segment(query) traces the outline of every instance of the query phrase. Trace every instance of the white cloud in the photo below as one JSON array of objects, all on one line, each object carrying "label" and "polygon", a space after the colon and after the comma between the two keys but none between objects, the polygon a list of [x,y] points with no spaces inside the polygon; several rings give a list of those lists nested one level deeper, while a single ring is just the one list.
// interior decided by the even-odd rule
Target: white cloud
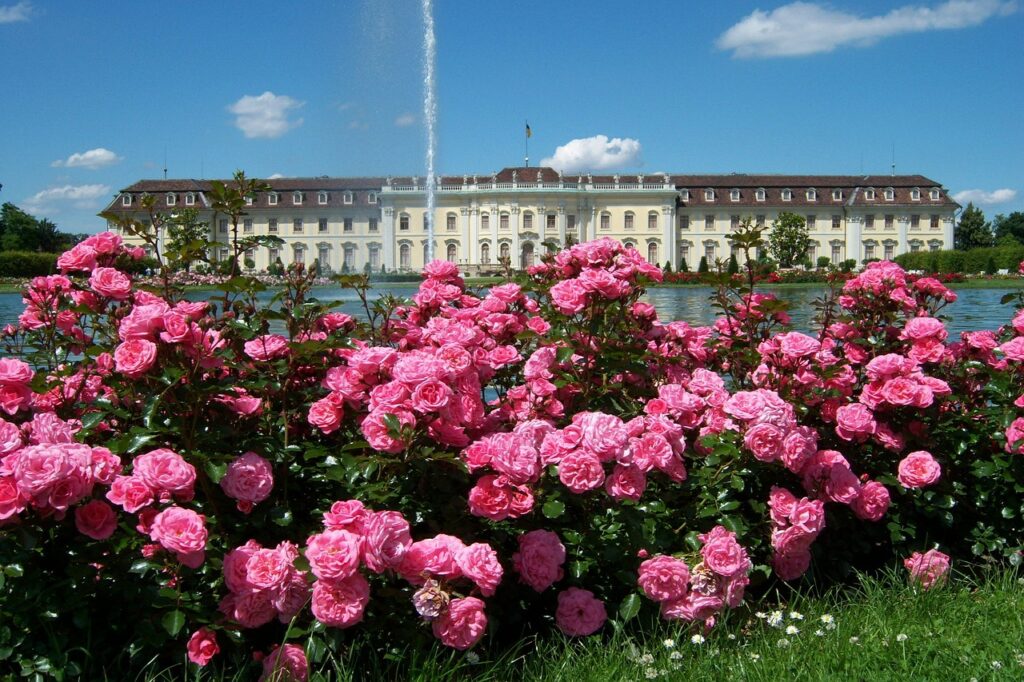
[{"label": "white cloud", "polygon": [[284,95],[277,95],[268,91],[258,96],[245,95],[229,107],[229,111],[236,115],[235,125],[249,138],[274,138],[279,137],[289,130],[303,124],[302,117],[291,121],[288,117],[291,111],[302,107],[305,103]]},{"label": "white cloud", "polygon": [[902,34],[938,30],[959,29],[978,25],[996,15],[1006,15],[1016,11],[1017,3],[1012,0],[948,0],[933,8],[908,5],[894,9],[885,14],[863,17],[810,2],[793,2],[770,11],[756,10],[723,33],[715,43],[720,50],[732,50],[734,57],[748,58],[801,56],[832,51],[843,46],[870,46],[882,39]]},{"label": "white cloud", "polygon": [[616,138],[610,139],[603,134],[587,138],[578,138],[556,148],[554,155],[541,160],[541,165],[567,172],[591,170],[607,170],[642,165],[641,145],[638,140],[630,138]]},{"label": "white cloud", "polygon": [[266,179],[278,179],[286,177],[283,174],[279,173],[275,173],[271,175]]},{"label": "white cloud", "polygon": [[394,125],[398,127],[407,127],[412,125],[415,123],[416,119],[414,115],[410,113],[405,113],[395,118]]},{"label": "white cloud", "polygon": [[1014,199],[1018,193],[1015,190],[1007,188],[1003,188],[990,191],[979,189],[971,189],[958,192],[953,195],[954,200],[963,205],[970,203],[988,205],[1008,202]]},{"label": "white cloud", "polygon": [[0,24],[20,22],[28,21],[33,12],[33,8],[30,2],[23,1],[11,6],[4,6],[0,7]]},{"label": "white cloud", "polygon": [[90,184],[86,185],[67,185],[60,187],[53,187],[39,192],[21,202],[22,208],[31,214],[50,213],[58,213],[62,205],[69,204],[78,209],[98,208],[100,204],[97,200],[110,194],[111,190],[110,186],[101,184]]},{"label": "white cloud", "polygon": [[111,151],[104,148],[97,148],[83,152],[71,154],[66,160],[56,160],[50,166],[57,167],[65,167],[70,168],[81,167],[95,170],[107,166],[112,165],[122,160],[118,155]]},{"label": "white cloud", "polygon": [[370,126],[369,123],[359,120],[353,120],[349,122],[348,127],[351,130],[368,130]]}]

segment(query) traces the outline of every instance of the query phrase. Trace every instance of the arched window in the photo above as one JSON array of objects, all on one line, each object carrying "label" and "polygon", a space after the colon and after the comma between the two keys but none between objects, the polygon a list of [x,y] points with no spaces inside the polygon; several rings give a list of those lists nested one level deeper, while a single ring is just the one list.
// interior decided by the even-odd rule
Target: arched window
[{"label": "arched window", "polygon": [[510,245],[507,243],[502,243],[500,246],[500,257],[502,260],[506,260],[510,258]]},{"label": "arched window", "polygon": [[481,246],[481,252],[480,250],[481,258],[481,262],[484,264],[490,264],[490,247],[489,243],[483,243]]},{"label": "arched window", "polygon": [[452,243],[447,245],[446,255],[447,257],[447,261],[453,263],[457,262],[457,248],[455,244]]},{"label": "arched window", "polygon": [[815,189],[812,188],[807,190],[806,197],[808,201],[816,201],[817,194]]},{"label": "arched window", "polygon": [[353,204],[353,194],[350,190],[343,193],[343,204]]},{"label": "arched window", "polygon": [[647,261],[652,264],[657,264],[659,259],[658,248],[658,244],[654,242],[648,243]]},{"label": "arched window", "polygon": [[532,242],[525,242],[522,247],[520,268],[525,269],[531,267],[534,263],[534,246]]},{"label": "arched window", "polygon": [[400,244],[400,267],[404,269],[409,269],[411,266],[411,246],[407,243]]},{"label": "arched window", "polygon": [[293,205],[301,205],[303,201],[303,195],[301,191],[293,192]]},{"label": "arched window", "polygon": [[[195,201],[195,196],[191,191],[185,195],[185,202],[186,206],[190,206],[194,205]],[[274,201],[271,201],[272,204],[276,202],[276,195],[271,195],[274,197]]]},{"label": "arched window", "polygon": [[167,193],[166,198],[166,206],[174,206],[176,202],[176,195],[173,193]]}]

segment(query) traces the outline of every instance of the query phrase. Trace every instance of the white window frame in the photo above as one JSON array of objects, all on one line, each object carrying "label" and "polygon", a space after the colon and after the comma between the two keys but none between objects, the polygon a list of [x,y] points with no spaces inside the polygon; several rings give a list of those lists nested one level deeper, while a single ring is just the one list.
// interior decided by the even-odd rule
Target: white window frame
[{"label": "white window frame", "polygon": [[711,202],[715,201],[715,190],[711,189],[705,189],[704,194],[705,201],[709,201]]},{"label": "white window frame", "polygon": [[367,200],[369,204],[376,204],[377,202],[377,193],[375,192],[369,192],[367,196]]},{"label": "white window frame", "polygon": [[910,193],[910,197],[912,201],[920,201],[920,188],[913,188]]},{"label": "white window frame", "polygon": [[736,202],[740,200],[741,195],[739,189],[731,189],[730,192],[730,201]]},{"label": "white window frame", "polygon": [[811,188],[806,191],[806,197],[808,201],[817,201],[817,191],[813,188]]},{"label": "white window frame", "polygon": [[269,192],[268,195],[268,205],[274,206],[278,204],[279,196],[277,192]]},{"label": "white window frame", "polygon": [[876,198],[876,192],[874,188],[868,188],[864,190],[864,196],[866,201],[874,201]]},{"label": "white window frame", "polygon": [[684,202],[688,202],[690,198],[688,189],[683,189],[679,191],[680,195],[680,200]]},{"label": "white window frame", "polygon": [[324,191],[320,191],[318,194],[318,205],[326,205],[328,202],[328,193]]},{"label": "white window frame", "polygon": [[350,190],[343,193],[343,203],[350,206],[353,202],[353,194]]},{"label": "white window frame", "polygon": [[843,201],[843,191],[840,189],[834,189],[832,193],[832,197],[833,201]]},{"label": "white window frame", "polygon": [[759,202],[764,202],[766,199],[766,191],[762,188],[758,188],[755,193],[755,200]]},{"label": "white window frame", "polygon": [[292,197],[293,205],[302,205],[303,201],[303,193],[300,191],[294,191]]},{"label": "white window frame", "polygon": [[781,192],[781,201],[788,202],[792,200],[792,190],[788,189],[783,189]]},{"label": "white window frame", "polygon": [[930,190],[930,196],[929,194],[931,200],[936,201],[940,200],[941,198],[940,190],[934,188]]},{"label": "white window frame", "polygon": [[884,192],[884,197],[885,201],[894,201],[895,193],[894,188],[887,188]]},{"label": "white window frame", "polygon": [[176,202],[176,195],[173,193],[167,193],[165,197],[165,201],[167,206],[175,206]]}]

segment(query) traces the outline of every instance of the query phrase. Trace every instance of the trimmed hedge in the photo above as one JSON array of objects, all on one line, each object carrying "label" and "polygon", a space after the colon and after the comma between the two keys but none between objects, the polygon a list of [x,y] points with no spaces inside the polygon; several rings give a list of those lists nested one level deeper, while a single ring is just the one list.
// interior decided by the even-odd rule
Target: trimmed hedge
[{"label": "trimmed hedge", "polygon": [[1011,246],[981,247],[968,250],[921,251],[914,253],[907,253],[897,256],[895,260],[903,269],[943,273],[960,273],[973,274],[986,272],[994,262],[996,269],[1006,269],[1013,273],[1024,258],[1024,245],[1013,245]]},{"label": "trimmed hedge", "polygon": [[19,251],[0,251],[0,277],[22,277],[26,278],[51,274],[56,271],[56,262],[59,254],[53,253],[42,253]]}]

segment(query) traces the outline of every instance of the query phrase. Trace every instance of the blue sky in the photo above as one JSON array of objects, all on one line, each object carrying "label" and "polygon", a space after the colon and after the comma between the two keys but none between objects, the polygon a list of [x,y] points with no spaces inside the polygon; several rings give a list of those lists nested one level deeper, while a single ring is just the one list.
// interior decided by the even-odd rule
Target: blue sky
[{"label": "blue sky", "polygon": [[[788,2],[784,0],[708,3],[648,0],[627,8],[620,0],[483,2],[434,0],[437,40],[438,172],[485,174],[523,161],[524,120],[531,124],[530,163],[545,160],[569,170],[660,172],[889,173],[894,150],[897,172],[925,174],[982,206],[988,216],[1024,209],[1024,8],[1007,0],[965,0]],[[422,19],[419,0],[181,2],[0,0],[0,201],[14,203],[71,231],[96,231],[104,227],[95,214],[118,190],[139,179],[162,177],[165,159],[169,177],[224,178],[240,167],[252,176],[425,174],[422,99]]]}]

